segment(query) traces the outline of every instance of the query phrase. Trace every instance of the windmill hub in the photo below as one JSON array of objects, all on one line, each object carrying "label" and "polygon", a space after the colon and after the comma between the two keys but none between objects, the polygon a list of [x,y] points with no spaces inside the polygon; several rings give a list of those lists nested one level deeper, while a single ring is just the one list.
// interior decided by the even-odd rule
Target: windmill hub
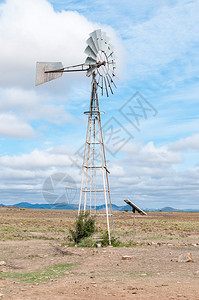
[{"label": "windmill hub", "polygon": [[103,65],[104,67],[106,64],[106,62],[105,61],[101,62],[99,61],[97,64],[97,68],[98,68]]}]

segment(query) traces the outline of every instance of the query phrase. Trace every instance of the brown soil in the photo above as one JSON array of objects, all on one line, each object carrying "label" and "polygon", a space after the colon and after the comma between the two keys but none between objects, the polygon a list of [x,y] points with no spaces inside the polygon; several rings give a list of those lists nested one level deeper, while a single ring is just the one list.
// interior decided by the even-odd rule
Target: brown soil
[{"label": "brown soil", "polygon": [[[127,247],[86,248],[68,247],[68,228],[74,223],[76,212],[71,211],[39,210],[0,208],[0,299],[13,299],[17,300],[26,299],[40,299],[44,300],[55,299],[94,299],[98,300],[109,299],[138,299],[143,300],[154,299],[180,299],[199,300],[199,213],[149,213],[147,217],[136,216],[136,242],[134,246]],[[44,282],[34,282],[30,283],[24,282],[19,278],[6,277],[5,274],[21,274],[40,271],[57,264],[72,264],[70,268],[58,277],[54,277]],[[125,243],[132,239],[132,213],[115,213],[114,217],[117,236]],[[105,229],[105,219],[100,218],[97,224],[99,228]],[[191,258],[189,262],[186,257],[189,252]],[[126,260],[122,259],[123,256],[131,256]]]}]

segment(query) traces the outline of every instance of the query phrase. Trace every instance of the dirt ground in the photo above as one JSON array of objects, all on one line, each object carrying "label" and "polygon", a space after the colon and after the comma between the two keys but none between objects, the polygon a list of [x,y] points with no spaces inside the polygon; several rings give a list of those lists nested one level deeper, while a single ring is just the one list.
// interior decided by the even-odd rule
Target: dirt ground
[{"label": "dirt ground", "polygon": [[[109,299],[138,299],[143,300],[154,299],[180,299],[199,300],[199,212],[174,212],[166,213],[160,212],[150,213],[146,216],[136,216],[136,238],[129,248],[132,237],[132,214],[127,212],[114,212],[114,219],[116,234],[122,242],[122,247],[103,247],[98,248],[74,247],[69,246],[68,229],[74,224],[76,212],[72,211],[46,210],[36,210],[13,208],[0,208],[0,299],[40,299],[44,300],[57,299],[94,299],[98,300]],[[105,218],[100,217],[97,221],[99,231],[105,229]]]}]

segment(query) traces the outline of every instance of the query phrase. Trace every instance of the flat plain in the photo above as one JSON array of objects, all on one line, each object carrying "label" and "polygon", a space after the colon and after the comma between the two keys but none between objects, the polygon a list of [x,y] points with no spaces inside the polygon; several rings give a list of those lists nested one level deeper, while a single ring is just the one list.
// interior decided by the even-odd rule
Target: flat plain
[{"label": "flat plain", "polygon": [[[98,300],[109,299],[138,299],[142,300],[155,299],[180,299],[199,300],[199,212],[150,212],[145,216],[136,215],[135,226],[136,230],[135,241],[133,241],[132,212],[114,212],[114,220],[116,237],[121,241],[121,245],[117,247],[72,247],[69,238],[69,228],[73,228],[77,212],[68,210],[40,210],[0,207],[0,299],[13,299],[17,300],[26,299],[40,299],[44,300],[55,299],[94,299]],[[98,216],[96,220],[99,236],[106,228],[106,220],[104,216]]]}]

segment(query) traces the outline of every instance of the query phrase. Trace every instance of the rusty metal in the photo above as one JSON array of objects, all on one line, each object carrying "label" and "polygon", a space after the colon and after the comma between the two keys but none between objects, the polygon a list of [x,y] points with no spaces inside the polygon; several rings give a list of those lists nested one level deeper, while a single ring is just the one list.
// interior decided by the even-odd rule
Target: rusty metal
[{"label": "rusty metal", "polygon": [[[43,73],[51,73],[62,72],[62,73],[66,72],[70,72],[83,71],[88,71],[89,69],[89,67],[85,68],[84,69],[85,64],[80,64],[76,65],[67,67],[64,67],[60,69],[48,70]],[[83,68],[79,69],[74,69],[81,66]]]}]

